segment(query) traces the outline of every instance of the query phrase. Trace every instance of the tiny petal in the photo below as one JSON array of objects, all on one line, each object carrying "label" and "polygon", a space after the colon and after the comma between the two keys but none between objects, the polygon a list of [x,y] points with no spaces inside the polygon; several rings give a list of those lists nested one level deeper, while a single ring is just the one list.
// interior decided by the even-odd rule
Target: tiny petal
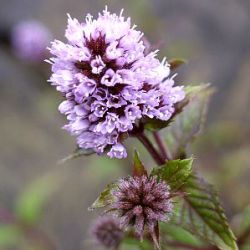
[{"label": "tiny petal", "polygon": [[105,66],[104,62],[103,62],[101,57],[100,56],[96,56],[96,57],[93,61],[92,59],[90,66],[91,64],[92,69],[92,73],[96,74],[100,74],[104,68]]},{"label": "tiny petal", "polygon": [[120,143],[116,143],[118,144],[115,144],[107,154],[108,156],[112,158],[116,158],[120,159],[125,158],[127,157],[127,153],[125,147]]},{"label": "tiny petal", "polygon": [[72,108],[74,108],[75,103],[72,101],[64,100],[66,101],[64,101],[60,104],[58,108],[61,113],[65,114],[69,114],[71,112]]}]

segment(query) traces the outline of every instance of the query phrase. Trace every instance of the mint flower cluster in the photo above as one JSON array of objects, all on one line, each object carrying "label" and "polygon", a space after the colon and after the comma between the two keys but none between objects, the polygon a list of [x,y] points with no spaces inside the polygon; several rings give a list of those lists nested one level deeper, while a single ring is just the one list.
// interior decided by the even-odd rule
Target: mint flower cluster
[{"label": "mint flower cluster", "polygon": [[[67,41],[63,42],[57,40],[53,41],[50,50],[52,56],[48,61],[52,67],[52,75],[49,81],[62,95],[64,100],[59,106],[59,111],[67,117],[68,122],[64,127],[71,135],[75,136],[79,148],[62,162],[83,155],[87,155],[95,152],[99,155],[106,154],[112,158],[126,158],[127,154],[123,141],[130,136],[136,137],[144,146],[148,153],[159,167],[153,167],[148,172],[135,149],[131,174],[108,184],[88,210],[104,208],[103,215],[93,224],[91,235],[95,242],[107,248],[117,249],[127,242],[138,247],[144,247],[138,240],[147,239],[146,248],[159,250],[163,248],[180,247],[193,249],[194,245],[183,243],[181,239],[169,238],[166,230],[159,225],[166,222],[190,232],[202,240],[206,249],[208,244],[214,245],[210,249],[225,249],[238,250],[236,239],[230,228],[217,194],[213,187],[192,170],[193,158],[187,158],[188,154],[186,150],[191,141],[200,131],[207,108],[207,104],[214,90],[207,84],[183,87],[174,85],[174,76],[170,71],[181,65],[184,61],[180,59],[174,59],[168,63],[164,58],[162,62],[157,59],[157,51],[150,52],[147,42],[142,32],[138,31],[129,18],[125,19],[122,12],[118,15],[110,13],[107,8],[95,19],[89,14],[83,23],[68,16],[68,24],[65,34]],[[169,127],[164,131],[157,131]]]},{"label": "mint flower cluster", "polygon": [[156,58],[157,51],[146,54],[145,45],[142,39],[144,34],[136,30],[136,26],[131,25],[130,17],[126,19],[121,15],[112,14],[106,9],[95,20],[91,15],[87,15],[85,22],[81,22],[68,16],[68,24],[65,34],[67,39],[66,43],[56,40],[52,44],[50,51],[53,56],[49,61],[52,65],[53,73],[49,81],[60,91],[65,99],[59,106],[59,111],[67,116],[68,123],[63,128],[76,137],[78,146],[85,149],[92,149],[99,154],[107,153],[110,158],[125,158],[127,153],[122,141],[142,118],[155,118],[165,121],[169,119],[175,110],[174,104],[184,99],[184,92],[181,87],[174,87],[174,81],[170,74],[170,68],[165,59],[161,62]]}]

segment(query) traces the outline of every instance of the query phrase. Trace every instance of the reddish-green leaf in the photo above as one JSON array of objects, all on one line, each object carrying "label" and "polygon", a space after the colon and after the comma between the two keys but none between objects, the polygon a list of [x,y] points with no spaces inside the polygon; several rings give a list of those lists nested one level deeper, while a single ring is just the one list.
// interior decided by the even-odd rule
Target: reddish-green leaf
[{"label": "reddish-green leaf", "polygon": [[140,159],[137,151],[135,149],[134,157],[133,172],[133,176],[138,176],[147,175],[147,172],[143,164]]}]

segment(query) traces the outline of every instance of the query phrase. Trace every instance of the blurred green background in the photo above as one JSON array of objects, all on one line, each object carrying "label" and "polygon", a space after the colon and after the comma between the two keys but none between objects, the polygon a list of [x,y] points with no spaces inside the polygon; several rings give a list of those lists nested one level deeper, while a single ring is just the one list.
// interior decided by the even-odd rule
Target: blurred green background
[{"label": "blurred green background", "polygon": [[[250,84],[249,80],[250,58],[250,1],[246,0],[138,0],[134,1],[102,0],[43,0],[39,1],[25,0],[0,0],[0,19],[1,27],[10,27],[19,21],[32,18],[42,21],[51,31],[56,39],[63,39],[66,22],[66,12],[82,21],[88,12],[96,16],[107,4],[111,11],[118,12],[123,8],[125,16],[131,16],[133,22],[143,31],[150,42],[160,49],[160,58],[167,56],[168,59],[179,57],[187,59],[189,64],[180,67],[176,80],[178,84],[198,84],[202,82],[211,82],[217,90],[211,101],[204,133],[197,139],[190,150],[196,159],[196,165],[213,184],[218,188],[227,214],[237,232],[239,213],[250,204],[250,162],[249,158],[250,148]],[[71,161],[63,165],[56,165],[57,161],[71,153],[75,147],[75,139],[61,129],[66,119],[56,111],[62,97],[45,81],[49,78],[50,68],[45,62],[38,65],[29,65],[15,58],[8,48],[1,46],[0,53],[0,206],[9,211],[19,211],[16,204],[21,202],[20,197],[27,188],[34,190],[33,198],[43,189],[53,190],[43,209],[42,215],[37,224],[55,243],[59,249],[68,250],[88,249],[93,246],[88,235],[88,226],[97,213],[86,210],[107,183],[129,173],[131,160],[131,149],[129,158],[123,161],[113,160],[95,156],[85,157]],[[146,156],[143,148],[138,146],[147,166],[152,166],[152,160]],[[17,247],[11,247],[6,249],[34,249],[25,241]],[[137,144],[133,139],[127,142],[133,149]],[[44,184],[37,187],[37,180]]]}]

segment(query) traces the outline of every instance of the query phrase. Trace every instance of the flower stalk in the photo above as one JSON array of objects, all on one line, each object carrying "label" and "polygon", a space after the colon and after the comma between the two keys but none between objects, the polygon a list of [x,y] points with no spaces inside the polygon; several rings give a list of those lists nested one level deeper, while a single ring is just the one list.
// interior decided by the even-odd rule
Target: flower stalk
[{"label": "flower stalk", "polygon": [[163,165],[165,162],[164,157],[161,156],[155,148],[151,142],[146,135],[142,132],[143,133],[138,133],[136,136],[138,139],[144,146],[147,150],[158,165]]},{"label": "flower stalk", "polygon": [[159,149],[162,156],[165,160],[169,160],[170,158],[167,151],[166,146],[163,141],[158,131],[154,131],[153,134],[155,140],[157,144]]}]

